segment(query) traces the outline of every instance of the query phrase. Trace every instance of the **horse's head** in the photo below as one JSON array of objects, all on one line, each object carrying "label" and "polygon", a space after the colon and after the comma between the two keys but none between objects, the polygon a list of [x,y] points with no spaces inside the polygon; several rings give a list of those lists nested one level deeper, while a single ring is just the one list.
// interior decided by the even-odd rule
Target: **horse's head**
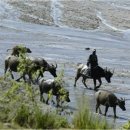
[{"label": "horse's head", "polygon": [[111,84],[111,78],[113,75],[114,71],[112,72],[109,70],[107,70],[107,67],[104,72],[105,72],[105,78],[109,84],[110,82]]},{"label": "horse's head", "polygon": [[117,99],[117,103],[122,110],[125,111],[126,110],[125,105],[125,99],[121,98],[122,99]]},{"label": "horse's head", "polygon": [[52,65],[50,65],[48,69],[51,74],[55,77],[57,77],[56,71],[57,67],[57,63],[55,67],[52,63]]},{"label": "horse's head", "polygon": [[31,48],[25,48],[25,52],[27,53],[31,53],[33,52],[29,49]]}]

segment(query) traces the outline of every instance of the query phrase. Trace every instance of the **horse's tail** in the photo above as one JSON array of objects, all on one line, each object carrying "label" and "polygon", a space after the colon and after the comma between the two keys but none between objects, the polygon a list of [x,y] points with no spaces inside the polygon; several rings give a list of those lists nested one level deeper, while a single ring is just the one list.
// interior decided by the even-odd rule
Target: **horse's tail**
[{"label": "horse's tail", "polygon": [[6,51],[8,52],[9,50],[13,50],[11,49],[7,49]]}]

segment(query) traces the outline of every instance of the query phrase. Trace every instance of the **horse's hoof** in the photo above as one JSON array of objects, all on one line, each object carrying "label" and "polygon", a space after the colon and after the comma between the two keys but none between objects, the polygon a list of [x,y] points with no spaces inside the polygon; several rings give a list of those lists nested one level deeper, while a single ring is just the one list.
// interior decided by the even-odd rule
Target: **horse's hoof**
[{"label": "horse's hoof", "polygon": [[48,104],[50,103],[46,102],[47,105],[50,105]]},{"label": "horse's hoof", "polygon": [[52,101],[53,105],[57,104],[52,100],[51,103]]},{"label": "horse's hoof", "polygon": [[98,89],[96,88],[94,88],[94,91],[98,91]]},{"label": "horse's hoof", "polygon": [[98,89],[100,86],[95,87]]},{"label": "horse's hoof", "polygon": [[114,116],[114,118],[118,118],[118,116]]},{"label": "horse's hoof", "polygon": [[59,105],[58,103],[56,106],[57,108],[61,106]]}]

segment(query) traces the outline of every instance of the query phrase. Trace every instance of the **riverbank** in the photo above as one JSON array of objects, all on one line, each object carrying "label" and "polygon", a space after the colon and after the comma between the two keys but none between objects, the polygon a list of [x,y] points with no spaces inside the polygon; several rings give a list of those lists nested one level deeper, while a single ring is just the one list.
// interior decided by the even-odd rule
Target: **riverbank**
[{"label": "riverbank", "polygon": [[50,25],[61,26],[65,26],[74,28],[78,28],[86,30],[86,29],[93,30],[93,29],[108,30],[121,31],[130,28],[130,17],[129,15],[130,11],[130,7],[129,9],[130,2],[127,0],[123,1],[115,0],[117,1],[108,0],[110,1],[92,0],[78,0],[80,1],[74,0],[73,1],[67,0],[47,0],[43,1],[27,0],[26,1],[22,0],[15,0],[7,2],[10,4],[19,11],[20,15],[20,19],[24,21],[39,24]]},{"label": "riverbank", "polygon": [[[104,18],[102,12],[97,15],[103,20],[104,24],[100,24],[101,26],[96,29],[96,31],[83,30],[81,29],[69,28],[69,26],[74,27],[68,24],[66,29],[66,27],[65,24],[62,24],[61,16],[62,16],[59,10],[55,9],[52,10],[56,13],[51,13],[52,17],[57,16],[53,14],[58,13],[59,18],[55,17],[53,26],[46,26],[38,24],[34,24],[35,22],[30,21],[26,22],[18,18],[22,12],[26,15],[27,12],[30,13],[28,8],[26,13],[24,11],[24,5],[21,10],[12,4],[14,8],[10,8],[10,5],[5,7],[4,3],[2,6],[4,10],[2,14],[0,25],[0,41],[1,47],[0,51],[1,55],[0,60],[1,58],[0,69],[0,75],[4,75],[4,60],[7,54],[11,53],[6,51],[6,50],[18,44],[22,44],[30,48],[33,52],[29,56],[40,57],[44,57],[48,62],[53,64],[57,63],[58,67],[57,68],[57,73],[64,69],[65,75],[65,81],[67,85],[67,89],[69,90],[70,94],[71,103],[69,103],[66,109],[70,111],[74,111],[77,110],[77,101],[82,95],[86,95],[90,98],[89,103],[90,101],[91,112],[94,113],[95,111],[95,104],[94,91],[86,89],[83,85],[81,79],[78,80],[76,89],[73,85],[74,83],[74,78],[76,74],[76,66],[78,62],[86,64],[86,60],[91,53],[91,50],[87,52],[84,48],[88,47],[92,48],[96,48],[100,64],[103,68],[108,67],[111,71],[115,71],[110,84],[108,84],[104,78],[102,79],[103,83],[100,89],[108,90],[115,93],[119,98],[122,97],[127,99],[126,104],[126,110],[124,113],[121,109],[117,108],[118,117],[120,117],[115,120],[113,117],[113,112],[111,108],[108,114],[111,115],[105,118],[110,122],[114,122],[114,125],[118,128],[128,121],[130,116],[129,112],[130,110],[130,104],[129,99],[130,91],[129,87],[130,81],[129,79],[130,75],[130,56],[127,54],[130,53],[129,40],[124,37],[123,32],[121,35],[117,35],[117,32],[119,29],[117,31],[113,31],[113,35],[107,32],[105,24],[109,27],[111,33],[111,27],[114,28],[113,25],[110,26],[109,22]],[[93,81],[88,79],[87,86],[93,88]],[[46,79],[53,78],[48,73],[44,73],[44,78]],[[63,4],[65,1],[60,3],[60,7],[64,8]],[[23,2],[29,2],[32,7],[33,1],[32,3],[28,0]],[[74,11],[70,9],[70,14]],[[75,17],[71,15],[67,18]],[[25,6],[25,10],[29,6]],[[55,26],[61,26],[61,27],[53,27]],[[36,5],[35,8],[39,8]],[[74,18],[71,23],[73,23]],[[65,26],[64,28],[61,28],[63,26]],[[99,30],[104,30],[102,32]],[[14,76],[18,76],[17,74]]]}]

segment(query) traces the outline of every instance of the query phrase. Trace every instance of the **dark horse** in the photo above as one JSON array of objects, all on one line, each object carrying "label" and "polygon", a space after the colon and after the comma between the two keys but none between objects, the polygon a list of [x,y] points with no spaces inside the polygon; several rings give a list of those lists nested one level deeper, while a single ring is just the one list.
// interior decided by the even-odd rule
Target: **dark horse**
[{"label": "dark horse", "polygon": [[[38,76],[37,78],[37,82],[40,76],[43,77],[43,73],[46,71],[49,71],[50,72],[52,76],[57,77],[56,71],[57,65],[57,63],[55,67],[53,64],[49,64],[44,58],[27,57],[26,58],[26,62],[28,63],[22,63],[25,64],[25,68],[26,68],[20,78],[17,79],[18,82],[22,77],[25,81],[26,80],[25,77],[26,73],[28,75],[30,80],[32,81],[32,74],[33,72],[37,72],[39,70]],[[5,75],[7,71],[9,71],[12,77],[13,80],[14,78],[14,77],[12,73],[13,72],[18,72],[18,68],[20,64],[20,58],[16,56],[11,55],[7,57],[6,56],[5,63]]]},{"label": "dark horse", "polygon": [[[95,67],[92,72],[91,75],[91,77],[87,74],[83,72],[88,71],[88,69],[87,65],[81,64],[82,63],[78,64],[77,73],[75,79],[74,87],[75,86],[76,86],[77,79],[78,80],[81,76],[83,78],[82,81],[86,88],[88,88],[85,82],[87,78],[93,79],[94,85],[94,90],[95,90],[100,87],[102,83],[101,78],[104,77],[107,81],[109,84],[111,82],[111,78],[113,74],[110,70],[104,69],[99,66]],[[100,85],[96,86],[96,80],[100,81],[99,82],[99,84]]]}]

